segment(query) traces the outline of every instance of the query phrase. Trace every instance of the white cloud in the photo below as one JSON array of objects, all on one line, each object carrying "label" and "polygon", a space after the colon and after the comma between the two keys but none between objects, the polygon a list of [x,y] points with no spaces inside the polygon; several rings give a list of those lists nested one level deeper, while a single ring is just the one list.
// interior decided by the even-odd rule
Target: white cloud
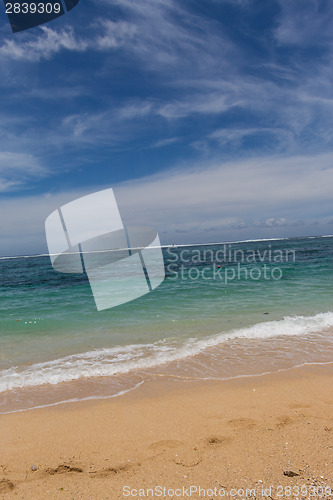
[{"label": "white cloud", "polygon": [[287,44],[305,47],[328,44],[326,43],[333,40],[332,26],[333,14],[333,7],[331,2],[326,2],[325,9],[322,9],[321,3],[316,0],[308,0],[305,2],[302,0],[294,0],[291,2],[283,0],[279,0],[281,11],[279,18],[279,24],[275,31],[275,37],[280,44],[287,45]]},{"label": "white cloud", "polygon": [[[237,144],[241,145],[243,140],[251,138],[254,139],[259,137],[269,139],[267,140],[273,139],[275,148],[277,151],[278,146],[283,147],[285,151],[294,139],[294,135],[292,131],[281,127],[272,128],[262,126],[264,127],[232,128],[225,128],[216,130],[207,136],[206,140],[214,140],[218,142],[221,147],[228,144]],[[259,149],[263,149],[262,143],[260,143]]]},{"label": "white cloud", "polygon": [[[239,116],[237,123],[225,122],[229,130],[215,137],[215,145],[211,140],[209,125],[202,129],[202,136],[188,139],[201,151],[215,150],[217,145],[232,144],[236,152],[243,137],[262,133],[272,146],[270,151],[294,153],[304,150],[304,146],[315,151],[321,145],[332,145],[333,120],[331,111],[332,99],[331,95],[332,67],[327,61],[292,58],[283,64],[281,56],[275,56],[275,44],[271,45],[270,56],[253,61],[247,59],[242,46],[228,37],[218,22],[210,18],[193,14],[184,3],[174,1],[148,0],[144,3],[131,0],[118,0],[114,2],[101,2],[106,13],[104,19],[93,19],[88,35],[68,27],[58,30],[45,26],[18,38],[7,38],[0,48],[0,59],[8,61],[40,61],[51,58],[62,51],[111,54],[118,66],[130,64],[132,76],[137,67],[156,83],[155,97],[125,98],[120,102],[112,101],[109,95],[94,96],[95,107],[84,106],[84,112],[73,112],[71,107],[68,115],[56,120],[41,133],[50,144],[93,145],[103,143],[113,146],[126,143],[131,147],[133,136],[150,127],[156,132],[155,123],[167,123],[177,128],[177,122],[190,118],[197,119],[203,115],[211,117]],[[309,4],[282,1],[278,27],[274,33],[279,43],[303,29],[299,19],[310,19],[315,32],[330,46],[327,23],[314,2],[310,0]],[[49,92],[40,88],[34,92],[36,97],[64,100],[59,89]],[[76,88],[73,98],[93,94],[95,89],[80,80],[81,87]],[[97,76],[99,85],[102,78],[112,78],[111,64],[105,64]],[[19,136],[22,142],[32,137],[29,128]],[[122,14],[111,18],[110,11],[115,5]],[[242,123],[243,115],[251,116],[251,126]],[[26,96],[27,86],[20,81],[15,84],[22,87],[21,94]],[[179,135],[179,130],[171,129],[168,134]],[[34,145],[37,150],[39,138],[34,136]],[[246,8],[252,2],[237,2]],[[289,28],[288,22],[298,24]],[[165,140],[163,136],[153,141]]]},{"label": "white cloud", "polygon": [[[218,23],[203,16],[197,16],[186,11],[186,4],[174,1],[148,0],[144,3],[131,0],[106,1],[103,7],[116,5],[123,14],[120,20],[108,19],[93,20],[89,37],[71,28],[55,29],[48,27],[39,28],[19,37],[8,37],[0,48],[0,59],[36,62],[51,58],[62,51],[77,53],[98,51],[114,56],[117,50],[123,64],[137,65],[146,77],[152,75],[157,89],[154,97],[126,98],[121,102],[114,100],[106,93],[94,94],[94,107],[83,106],[84,112],[73,112],[73,107],[69,107],[68,115],[53,119],[48,128],[33,121],[33,126],[27,126],[34,117],[29,116],[23,130],[21,117],[17,111],[16,123],[9,124],[1,120],[3,141],[13,150],[13,144],[32,145],[38,152],[44,143],[50,146],[66,146],[91,148],[104,144],[108,147],[132,147],[134,137],[140,143],[141,134],[146,134],[144,143],[158,148],[172,143],[175,136],[180,136],[211,157],[217,158],[225,145],[231,145],[238,155],[243,140],[255,139],[259,134],[271,142],[272,151],[290,155],[302,151],[310,152],[326,150],[332,147],[333,136],[332,99],[331,93],[332,67],[323,60],[292,58],[283,64],[283,57],[275,57],[275,43],[268,47],[271,51],[269,56],[258,61],[246,60],[240,46],[228,39]],[[211,169],[198,177],[190,170],[184,182],[184,195],[190,187],[196,192],[194,179],[200,185],[207,198],[218,188],[226,201],[231,193],[224,192],[225,186],[234,191],[235,172],[247,182],[245,190],[240,182],[239,201],[230,204],[243,206],[247,189],[257,193],[259,200],[269,189],[260,177],[270,177],[280,191],[291,199],[289,189],[293,188],[295,203],[303,189],[303,173],[299,170],[299,187],[292,171],[280,169],[270,159],[260,172],[255,169],[253,163],[247,164],[254,178],[250,178],[240,166],[240,162]],[[314,0],[307,3],[281,1],[280,25],[274,33],[279,43],[300,43],[309,32],[309,41],[326,40],[330,49],[330,32],[326,21],[317,9]],[[0,169],[0,188],[4,191],[17,188],[29,178],[37,178],[47,172],[38,171],[38,162],[29,165],[29,157],[22,155],[22,169],[16,172],[14,167],[2,174]],[[90,95],[95,91],[82,79],[79,87],[74,87],[78,80],[74,79],[73,87],[67,86],[68,96]],[[206,118],[196,128],[195,137],[189,137],[186,127],[202,117]],[[261,224],[272,218],[279,220],[280,214],[262,215]],[[323,175],[319,172],[317,178],[313,180],[313,188],[320,192],[319,182]],[[106,64],[101,70],[105,81],[113,74],[104,68],[113,64]],[[40,88],[35,97],[47,98],[47,92]],[[213,132],[206,117],[212,117],[217,130]],[[63,99],[63,90],[57,88],[58,100]],[[33,92],[30,82],[21,90]],[[246,224],[240,218],[230,224]],[[309,161],[318,172],[312,156]],[[264,194],[253,185],[254,179]],[[215,206],[220,207],[221,201],[217,198]],[[230,117],[239,117],[230,124]],[[175,173],[169,175],[176,183]],[[310,27],[311,15],[315,19]],[[273,176],[272,169],[280,173]],[[210,221],[214,215],[206,214]],[[201,201],[200,192],[195,195]],[[220,218],[213,223],[220,224]]]},{"label": "white cloud", "polygon": [[68,28],[58,31],[57,31],[43,25],[40,29],[42,33],[34,37],[29,37],[20,42],[8,37],[0,48],[0,56],[2,59],[37,62],[43,59],[49,59],[62,50],[65,50],[79,52],[85,51],[89,45],[87,41],[77,39],[72,28]]},{"label": "white cloud", "polygon": [[119,186],[117,191],[125,198],[130,217],[137,217],[137,206],[144,206],[143,218],[150,220],[153,225],[158,225],[162,219],[165,224],[167,219],[180,226],[186,224],[205,225],[208,220],[235,217],[244,221],[244,218],[259,218],[265,221],[272,218],[282,221],[283,218],[300,217],[310,218],[317,213],[327,210],[331,203],[331,186],[333,182],[333,154],[315,157],[263,158],[232,162],[204,168],[197,167],[191,170],[169,172]]},{"label": "white cloud", "polygon": [[159,148],[168,146],[175,143],[179,142],[180,138],[178,137],[169,137],[171,138],[167,138],[159,140],[150,145],[149,147],[153,149],[154,148]]},{"label": "white cloud", "polygon": [[32,155],[22,153],[4,152],[0,152],[0,192],[11,191],[22,187],[29,181],[34,178],[42,178],[49,174],[48,170],[40,164],[40,162]]},{"label": "white cloud", "polygon": [[273,218],[270,218],[265,221],[265,225],[268,227],[281,226],[285,226],[287,223],[287,219],[285,218],[277,218],[271,217]]},{"label": "white cloud", "polygon": [[6,152],[0,152],[0,174],[7,173],[12,173],[19,174],[24,173],[28,175],[40,175],[45,173],[45,170],[32,155],[20,153]]},{"label": "white cloud", "polygon": [[176,169],[162,174],[156,174],[139,180],[122,183],[116,186],[92,186],[83,190],[30,197],[5,199],[0,201],[0,213],[5,215],[0,222],[1,240],[0,254],[45,250],[44,221],[51,212],[61,205],[85,194],[107,187],[113,187],[124,223],[128,225],[151,225],[161,233],[163,243],[176,242],[239,239],[320,233],[329,233],[329,222],[332,216],[333,154],[314,157],[265,158],[206,166],[198,165],[189,170]]},{"label": "white cloud", "polygon": [[96,49],[105,50],[118,48],[131,43],[137,34],[138,28],[134,24],[125,21],[121,21],[115,22],[106,18],[105,20],[101,20],[98,24],[98,29],[104,33],[96,37],[94,45]]},{"label": "white cloud", "polygon": [[[165,2],[158,0],[147,0],[143,2],[137,2],[129,0],[119,0],[112,3],[120,8],[126,17],[126,21],[115,22],[108,20],[101,20],[100,25],[104,32],[97,40],[97,48],[121,47],[137,57],[147,67],[167,74],[171,66],[173,71],[181,66],[185,68],[199,68],[202,73],[208,68],[216,57],[220,57],[220,64],[223,64],[224,56],[228,53],[233,51],[233,46],[221,31],[218,23],[206,17],[196,15],[182,3],[172,0]],[[108,1],[103,4],[109,5]]]},{"label": "white cloud", "polygon": [[[220,66],[226,54],[232,57],[235,47],[222,33],[216,22],[194,14],[179,3],[174,0],[163,2],[156,0],[147,0],[143,3],[123,0],[112,2],[122,10],[122,18],[116,20],[108,17],[108,6],[112,7],[108,1],[103,4],[104,17],[93,19],[89,28],[89,34],[77,34],[71,26],[58,30],[45,26],[27,36],[23,36],[18,40],[8,37],[0,47],[0,59],[8,61],[12,60],[37,62],[45,59],[49,59],[61,51],[81,52],[88,51],[114,52],[120,49],[128,56],[137,58],[140,63],[151,70],[162,72],[166,75],[172,66],[172,71],[182,69],[205,71],[212,67],[213,61],[220,57]],[[228,65],[230,72],[232,67],[232,60]]]},{"label": "white cloud", "polygon": [[84,191],[73,191],[72,192],[40,195],[3,198],[0,201],[0,255],[19,255],[40,252],[45,253],[47,250],[44,228],[45,220],[49,214],[63,204],[87,193]]}]

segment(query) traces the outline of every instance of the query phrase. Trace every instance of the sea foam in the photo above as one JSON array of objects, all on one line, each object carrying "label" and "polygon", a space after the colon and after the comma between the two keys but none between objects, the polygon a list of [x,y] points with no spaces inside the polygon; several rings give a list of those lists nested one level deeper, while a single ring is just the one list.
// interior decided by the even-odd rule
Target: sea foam
[{"label": "sea foam", "polygon": [[224,332],[201,339],[193,338],[188,339],[182,343],[174,341],[163,341],[147,344],[137,344],[92,350],[84,353],[71,355],[40,363],[36,363],[29,366],[15,366],[0,372],[0,392],[27,387],[36,387],[45,384],[53,384],[97,377],[106,377],[125,374],[138,370],[157,367],[173,361],[182,360],[201,353],[210,348],[226,342],[238,339],[264,339],[287,336],[300,336],[323,332],[333,327],[333,312],[329,311],[311,316],[286,316],[282,320],[261,322],[245,328],[235,329],[229,332]]}]

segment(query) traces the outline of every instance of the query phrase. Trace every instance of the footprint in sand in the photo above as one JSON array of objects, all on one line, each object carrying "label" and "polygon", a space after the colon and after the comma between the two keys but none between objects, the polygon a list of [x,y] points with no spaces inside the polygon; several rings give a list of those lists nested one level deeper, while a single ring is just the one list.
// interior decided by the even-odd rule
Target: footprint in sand
[{"label": "footprint in sand", "polygon": [[228,421],[228,424],[232,427],[238,430],[238,429],[242,429],[246,430],[253,429],[256,425],[256,420],[248,418],[237,418],[239,419],[235,419]]},{"label": "footprint in sand", "polygon": [[[103,478],[114,475],[127,472],[133,469],[133,465],[127,464],[122,464],[124,465],[115,466],[106,468],[101,470],[90,472],[89,473],[90,477],[101,478]],[[140,463],[137,463],[136,466],[140,466]]]},{"label": "footprint in sand", "polygon": [[55,468],[49,468],[44,471],[46,474],[51,475],[67,473],[82,473],[83,471],[81,468],[77,467],[70,466],[62,464]]},{"label": "footprint in sand", "polygon": [[[185,467],[193,467],[199,464],[202,460],[202,459],[198,452],[197,447],[191,445],[187,445],[183,442],[178,440],[162,440],[157,442],[152,443],[150,446],[153,450],[163,452],[167,452],[167,458],[176,464]],[[177,452],[173,451],[177,448]],[[166,457],[164,453],[162,457]]]},{"label": "footprint in sand", "polygon": [[286,426],[294,423],[294,419],[286,415],[282,415],[277,418],[277,424],[276,424],[278,428],[284,427]]},{"label": "footprint in sand", "polygon": [[174,440],[160,440],[162,441],[155,442],[150,445],[150,449],[151,448],[155,450],[163,450],[175,448],[179,447],[183,445],[183,443],[182,441]]},{"label": "footprint in sand", "polygon": [[233,438],[226,436],[210,436],[212,437],[208,437],[206,441],[208,445],[226,445],[230,443],[233,439]]},{"label": "footprint in sand", "polygon": [[6,479],[2,479],[1,481],[0,479],[0,494],[6,493],[11,491],[13,490],[15,486],[10,480]]},{"label": "footprint in sand", "polygon": [[177,465],[181,465],[181,466],[189,468],[194,467],[200,464],[202,460],[202,457],[197,453],[199,452],[191,451],[187,451],[185,450],[175,456],[173,460],[173,462]]}]

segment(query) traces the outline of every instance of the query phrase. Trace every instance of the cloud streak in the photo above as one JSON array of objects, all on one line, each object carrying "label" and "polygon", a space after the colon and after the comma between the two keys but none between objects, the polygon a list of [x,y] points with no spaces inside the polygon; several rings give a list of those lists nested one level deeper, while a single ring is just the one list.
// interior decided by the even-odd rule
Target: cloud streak
[{"label": "cloud streak", "polygon": [[43,25],[40,29],[43,33],[33,38],[28,37],[23,42],[19,42],[14,39],[6,39],[0,47],[0,58],[9,60],[37,62],[44,59],[49,59],[62,50],[78,52],[82,52],[88,49],[89,43],[83,40],[79,40],[75,35],[73,29],[69,28],[57,31]]},{"label": "cloud streak", "polygon": [[186,170],[178,169],[162,174],[156,174],[140,179],[121,183],[115,186],[101,185],[79,190],[38,196],[8,199],[0,201],[0,211],[7,214],[1,221],[2,246],[0,253],[5,254],[11,250],[6,243],[13,238],[24,251],[45,251],[44,222],[49,213],[61,205],[86,194],[108,187],[114,187],[116,196],[124,222],[128,225],[152,225],[162,234],[162,243],[177,243],[207,241],[224,241],[256,237],[322,234],[332,232],[332,217],[331,188],[333,181],[333,154],[314,157],[300,156],[267,160],[259,159],[213,165],[203,172],[200,165]]},{"label": "cloud streak", "polygon": [[38,179],[43,178],[49,174],[48,170],[43,166],[40,163],[34,156],[28,154],[8,152],[0,152],[0,192],[4,192],[16,190],[25,186],[33,179]]}]

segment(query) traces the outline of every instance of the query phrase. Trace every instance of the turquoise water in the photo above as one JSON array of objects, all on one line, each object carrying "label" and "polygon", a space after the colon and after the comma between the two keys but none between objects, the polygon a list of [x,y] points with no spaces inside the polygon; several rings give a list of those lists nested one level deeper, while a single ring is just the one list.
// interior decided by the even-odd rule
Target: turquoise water
[{"label": "turquoise water", "polygon": [[[97,312],[88,281],[84,275],[62,274],[53,270],[48,256],[38,256],[0,259],[0,389],[0,397],[11,391],[34,388],[102,377],[114,377],[137,373],[138,369],[158,369],[178,360],[188,360],[214,346],[240,339],[246,353],[246,339],[253,348],[253,338],[259,341],[282,336],[304,338],[308,335],[317,335],[316,349],[320,355],[319,338],[326,346],[322,351],[328,352],[326,343],[331,341],[330,329],[333,325],[333,237],[322,237],[242,242],[229,244],[169,247],[163,248],[166,276],[164,282],[155,290],[135,300],[108,310]],[[298,349],[298,362],[302,361],[302,349]]]}]

